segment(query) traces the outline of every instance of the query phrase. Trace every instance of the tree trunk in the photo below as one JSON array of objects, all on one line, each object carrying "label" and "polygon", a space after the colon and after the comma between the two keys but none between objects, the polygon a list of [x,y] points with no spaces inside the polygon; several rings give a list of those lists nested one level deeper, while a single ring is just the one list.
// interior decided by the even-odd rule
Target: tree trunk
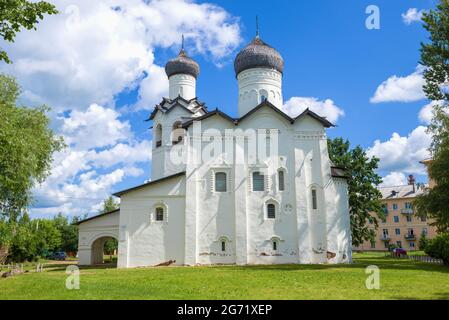
[{"label": "tree trunk", "polygon": [[7,257],[9,252],[9,246],[5,245],[0,245],[0,265],[5,263]]}]

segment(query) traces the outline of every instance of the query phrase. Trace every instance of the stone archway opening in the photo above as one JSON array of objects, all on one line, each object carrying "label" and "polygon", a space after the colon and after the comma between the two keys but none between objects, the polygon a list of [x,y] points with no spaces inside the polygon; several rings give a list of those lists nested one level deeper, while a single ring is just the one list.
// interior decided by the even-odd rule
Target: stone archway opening
[{"label": "stone archway opening", "polygon": [[99,265],[106,264],[117,265],[118,240],[114,237],[108,236],[104,236],[97,239],[92,243],[91,252],[91,263],[94,265]]}]

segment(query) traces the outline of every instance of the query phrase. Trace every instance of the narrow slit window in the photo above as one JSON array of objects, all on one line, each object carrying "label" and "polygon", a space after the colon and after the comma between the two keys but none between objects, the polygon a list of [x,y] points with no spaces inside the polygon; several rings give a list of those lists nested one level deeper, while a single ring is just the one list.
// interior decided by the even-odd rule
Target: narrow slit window
[{"label": "narrow slit window", "polygon": [[312,206],[315,211],[317,208],[317,193],[316,189],[312,189]]},{"label": "narrow slit window", "polygon": [[156,207],[156,221],[163,221],[164,215],[164,209],[162,207],[158,207],[157,209]]},{"label": "narrow slit window", "polygon": [[285,189],[285,181],[284,172],[283,170],[279,170],[278,174],[279,190],[280,191],[284,191]]},{"label": "narrow slit window", "polygon": [[253,180],[253,191],[264,191],[265,188],[264,183],[264,175],[259,172],[253,172],[253,176],[252,174]]},{"label": "narrow slit window", "polygon": [[226,251],[226,241],[223,240],[221,243],[221,251],[224,252]]},{"label": "narrow slit window", "polygon": [[277,246],[278,248],[277,244],[277,241],[273,241],[272,244],[273,251],[277,251]]},{"label": "narrow slit window", "polygon": [[268,219],[275,219],[276,215],[276,211],[275,206],[274,204],[268,204],[267,207],[267,215]]},{"label": "narrow slit window", "polygon": [[227,191],[226,178],[226,173],[220,172],[215,174],[215,191],[218,192],[225,192]]}]

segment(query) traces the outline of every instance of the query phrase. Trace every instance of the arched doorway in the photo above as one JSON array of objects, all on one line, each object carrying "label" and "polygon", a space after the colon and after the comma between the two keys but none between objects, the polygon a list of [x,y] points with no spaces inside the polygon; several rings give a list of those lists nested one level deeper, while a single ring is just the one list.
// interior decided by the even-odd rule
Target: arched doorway
[{"label": "arched doorway", "polygon": [[111,236],[102,236],[93,241],[91,247],[91,264],[97,265],[100,264],[116,264],[117,260],[118,242],[116,238]]}]

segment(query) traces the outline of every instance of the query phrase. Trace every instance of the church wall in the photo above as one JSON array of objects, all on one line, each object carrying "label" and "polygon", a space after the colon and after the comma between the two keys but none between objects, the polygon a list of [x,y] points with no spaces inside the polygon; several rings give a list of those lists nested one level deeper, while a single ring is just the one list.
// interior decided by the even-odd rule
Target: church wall
[{"label": "church wall", "polygon": [[[297,207],[299,207],[298,215],[298,234],[301,239],[299,243],[300,251],[300,259],[301,263],[323,263],[327,262],[327,242],[326,219],[326,213],[329,208],[326,205],[325,190],[330,177],[330,164],[327,155],[326,135],[324,129],[320,123],[311,117],[304,117],[295,123],[294,127],[295,133],[295,145],[297,149],[295,162],[299,165],[299,180],[303,182],[297,185]],[[316,207],[314,207],[313,200],[314,192],[316,195]]]},{"label": "church wall", "polygon": [[[152,135],[153,143],[151,169],[151,178],[154,180],[181,172],[185,170],[185,164],[172,161],[171,154],[172,149],[175,148],[180,155],[181,159],[185,153],[185,149],[183,143],[172,146],[172,132],[173,124],[184,117],[190,117],[192,114],[181,107],[176,107],[175,105],[174,109],[167,113],[158,112],[153,121],[153,137]],[[156,148],[156,139],[155,130],[158,124],[162,124],[162,145]]]},{"label": "church wall", "polygon": [[[223,157],[225,141],[221,139],[225,129],[234,129],[233,124],[219,116],[217,116],[201,121],[201,128],[203,132],[210,129],[215,129],[209,133],[208,137],[212,136],[221,147],[215,150],[222,150],[222,152],[213,152],[211,142],[205,141],[201,143],[204,148],[209,148],[210,159],[198,166],[188,166],[187,170],[188,182],[187,206],[186,217],[188,222],[186,226],[186,251],[191,253],[188,264],[232,264],[236,263],[235,252],[235,224],[233,183],[234,179],[232,166],[224,164],[220,161]],[[215,192],[214,180],[217,172],[226,173],[227,181],[226,192]],[[225,251],[222,251],[221,241],[225,241]],[[196,238],[192,240],[192,233]]]},{"label": "church wall", "polygon": [[345,213],[349,213],[348,198],[348,188],[346,180],[341,178],[333,178],[329,188],[328,189],[328,195],[327,199],[333,210],[328,210],[327,215],[328,251],[336,254],[335,257],[329,259],[331,263],[346,263],[352,261],[350,226],[350,221],[349,214],[343,214]]},{"label": "church wall", "polygon": [[[247,264],[298,263],[298,242],[296,222],[296,216],[294,208],[295,198],[294,165],[293,137],[290,123],[271,109],[260,110],[243,121],[239,126],[244,130],[255,128],[259,129],[260,134],[268,129],[278,129],[278,154],[273,156],[259,164],[253,165],[248,160],[248,142],[246,146],[246,188],[247,194],[246,207],[239,209],[247,213],[247,240],[248,244],[247,251]],[[253,171],[263,171],[266,175],[266,187],[264,192],[252,191],[252,175]],[[278,169],[285,170],[285,191],[279,191],[278,184]],[[267,219],[267,207],[268,203],[276,205],[276,219]],[[273,241],[277,242],[275,251],[273,245]]]},{"label": "church wall", "polygon": [[[119,254],[118,267],[153,266],[171,260],[176,260],[176,265],[184,265],[185,195],[185,177],[177,177],[172,179],[165,181],[124,194],[121,198],[119,247]],[[164,207],[164,221],[156,221],[155,211],[158,206]]]},{"label": "church wall", "polygon": [[79,225],[78,255],[80,265],[89,265],[93,263],[92,259],[92,246],[96,239],[103,237],[112,237],[118,239],[119,233],[119,212],[115,212],[102,216],[98,217],[94,219],[83,222]]}]

